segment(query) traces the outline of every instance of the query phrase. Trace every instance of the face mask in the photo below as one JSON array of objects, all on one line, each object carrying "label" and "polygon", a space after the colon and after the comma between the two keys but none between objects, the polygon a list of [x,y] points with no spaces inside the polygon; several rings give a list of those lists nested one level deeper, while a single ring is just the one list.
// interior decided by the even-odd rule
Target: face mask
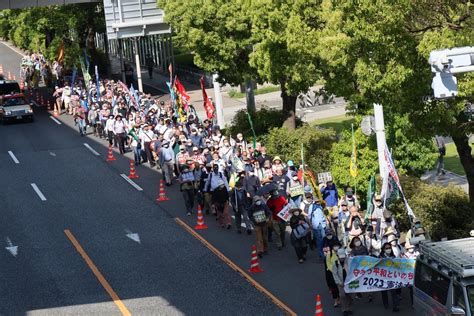
[{"label": "face mask", "polygon": [[224,144],[225,147],[229,147],[229,144],[227,143]]},{"label": "face mask", "polygon": [[384,252],[386,255],[390,255],[392,252],[392,250],[390,249],[385,249]]},{"label": "face mask", "polygon": [[349,191],[347,193],[346,191],[346,195],[349,197],[352,197],[353,193],[354,192]]},{"label": "face mask", "polygon": [[193,135],[197,135],[197,132],[192,132]]},{"label": "face mask", "polygon": [[252,172],[247,173],[250,175],[248,176],[253,176],[255,174]]},{"label": "face mask", "polygon": [[421,228],[421,224],[420,223],[416,223],[415,226],[416,229]]},{"label": "face mask", "polygon": [[377,202],[375,203],[377,207],[381,207],[382,206],[382,202]]},{"label": "face mask", "polygon": [[295,217],[296,216],[299,216],[300,214],[300,212],[294,212]]},{"label": "face mask", "polygon": [[183,152],[186,150],[182,149],[179,151]]},{"label": "face mask", "polygon": [[392,241],[391,244],[392,246],[396,246],[397,244],[397,242],[396,241]]},{"label": "face mask", "polygon": [[255,204],[258,206],[260,206],[262,203],[263,202],[259,200],[258,202],[257,200]]},{"label": "face mask", "polygon": [[313,199],[307,199],[307,201],[309,204],[313,203]]},{"label": "face mask", "polygon": [[414,248],[411,248],[409,249],[408,250],[409,253],[414,253]]},{"label": "face mask", "polygon": [[169,147],[169,145],[165,145],[162,147],[167,148]]},{"label": "face mask", "polygon": [[356,241],[355,240],[354,245],[357,247],[361,246],[361,241]]},{"label": "face mask", "polygon": [[334,236],[330,234],[328,235],[327,236],[328,239],[332,239],[333,237]]},{"label": "face mask", "polygon": [[293,177],[293,180],[296,181],[298,180],[298,177]]}]

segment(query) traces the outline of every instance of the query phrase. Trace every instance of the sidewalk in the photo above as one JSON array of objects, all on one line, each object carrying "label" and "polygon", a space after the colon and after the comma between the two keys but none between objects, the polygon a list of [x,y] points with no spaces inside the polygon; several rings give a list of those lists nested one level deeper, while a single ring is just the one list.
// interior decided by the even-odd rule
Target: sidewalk
[{"label": "sidewalk", "polygon": [[431,184],[440,185],[445,187],[451,184],[458,186],[462,189],[468,194],[469,190],[469,185],[465,176],[458,175],[447,170],[445,175],[437,176],[437,170],[431,170],[422,175],[420,179],[425,182]]},{"label": "sidewalk", "polygon": [[[297,116],[308,122],[317,119],[339,116],[345,114],[345,108],[346,102],[341,98],[336,98],[336,103],[308,108],[301,109],[297,104]],[[224,111],[224,118],[225,124],[230,124],[236,112],[246,108],[246,98],[240,98],[238,99],[229,97],[227,92],[222,91],[222,96]],[[144,66],[141,70],[143,85],[157,89],[164,94],[168,94],[169,90],[165,82],[170,80],[169,75],[160,73],[155,70],[152,79],[149,78],[147,69]],[[200,85],[184,81],[181,81],[185,87],[197,112],[199,117],[206,117],[205,111],[203,107],[203,100]],[[281,91],[268,93],[255,96],[255,100],[257,109],[262,107],[275,108],[282,108]],[[116,76],[120,76],[120,64],[117,58],[111,56],[111,73]],[[214,98],[214,89],[208,88],[206,91],[208,96]]]}]

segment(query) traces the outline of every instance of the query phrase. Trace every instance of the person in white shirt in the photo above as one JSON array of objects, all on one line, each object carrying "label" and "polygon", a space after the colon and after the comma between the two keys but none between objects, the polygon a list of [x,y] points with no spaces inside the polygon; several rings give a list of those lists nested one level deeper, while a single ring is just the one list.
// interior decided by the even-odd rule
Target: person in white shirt
[{"label": "person in white shirt", "polygon": [[119,148],[120,154],[124,154],[125,152],[126,127],[125,123],[122,119],[122,117],[120,114],[115,117],[115,121],[113,127],[113,131],[116,143],[117,143]]},{"label": "person in white shirt", "polygon": [[105,126],[105,130],[109,143],[109,144],[111,147],[113,143],[116,148],[118,146],[114,137],[114,126],[115,120],[113,115],[111,114],[107,120]]}]

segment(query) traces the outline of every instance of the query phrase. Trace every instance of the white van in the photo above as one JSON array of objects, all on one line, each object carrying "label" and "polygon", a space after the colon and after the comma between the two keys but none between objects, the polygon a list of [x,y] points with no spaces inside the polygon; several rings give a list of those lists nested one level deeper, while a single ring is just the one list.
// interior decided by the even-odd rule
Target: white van
[{"label": "white van", "polygon": [[455,240],[438,242],[424,242],[420,243],[420,255],[416,261],[414,288],[414,306],[417,316],[457,315],[474,316],[474,238],[468,238]]}]

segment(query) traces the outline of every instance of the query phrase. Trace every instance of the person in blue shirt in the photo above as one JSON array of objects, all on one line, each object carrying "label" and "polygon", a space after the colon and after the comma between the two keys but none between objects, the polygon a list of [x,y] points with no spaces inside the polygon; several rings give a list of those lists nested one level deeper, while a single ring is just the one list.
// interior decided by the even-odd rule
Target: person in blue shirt
[{"label": "person in blue shirt", "polygon": [[[325,236],[325,229],[327,225],[326,218],[323,211],[323,208],[318,197],[314,197],[312,202],[308,207],[308,217],[313,233],[313,238],[316,244],[317,250],[320,257],[322,259],[324,258],[323,245],[323,240]],[[310,197],[308,195],[312,193],[306,192],[307,200],[310,201]]]},{"label": "person in blue shirt", "polygon": [[172,148],[170,146],[170,142],[166,141],[162,143],[162,148],[159,153],[159,160],[160,166],[163,171],[163,173],[165,180],[166,185],[168,186],[172,184],[172,180],[174,167],[174,152]]},{"label": "person in blue shirt", "polygon": [[339,198],[337,189],[335,184],[331,180],[326,182],[326,184],[322,183],[320,186],[320,191],[324,200],[325,200],[327,208],[331,217],[337,217],[338,215],[338,204]]}]

